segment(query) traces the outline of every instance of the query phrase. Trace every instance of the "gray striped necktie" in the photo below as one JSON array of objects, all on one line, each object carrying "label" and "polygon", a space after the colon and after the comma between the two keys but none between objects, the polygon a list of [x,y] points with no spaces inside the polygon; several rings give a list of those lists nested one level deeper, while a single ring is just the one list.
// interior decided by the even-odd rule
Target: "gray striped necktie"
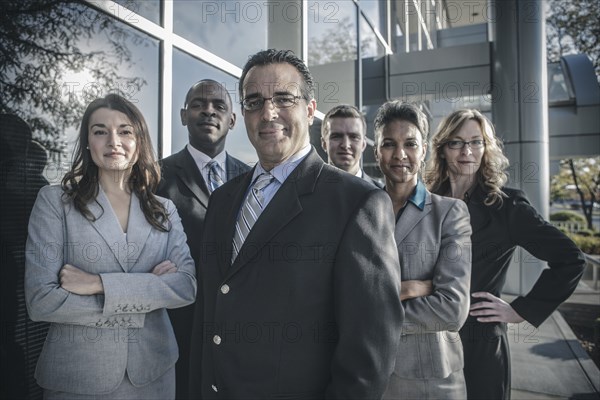
[{"label": "gray striped necktie", "polygon": [[208,172],[209,188],[210,194],[224,183],[221,177],[218,172],[219,167],[217,161],[210,161],[208,164],[209,171]]},{"label": "gray striped necktie", "polygon": [[263,173],[257,177],[249,192],[239,213],[233,238],[233,249],[231,262],[233,263],[250,231],[262,212],[264,205],[263,189],[273,181],[274,177],[269,173]]}]

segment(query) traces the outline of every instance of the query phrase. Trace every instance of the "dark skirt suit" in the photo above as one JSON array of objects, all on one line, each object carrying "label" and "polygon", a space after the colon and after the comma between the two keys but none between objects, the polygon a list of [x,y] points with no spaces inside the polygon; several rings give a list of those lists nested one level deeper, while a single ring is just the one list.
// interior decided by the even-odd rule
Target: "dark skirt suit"
[{"label": "dark skirt suit", "polygon": [[[495,296],[500,297],[512,255],[518,245],[535,257],[548,263],[549,268],[544,270],[531,290],[527,295],[516,298],[511,304],[515,311],[536,328],[565,300],[572,294],[583,272],[585,261],[583,255],[573,242],[556,228],[543,219],[531,205],[521,190],[502,188],[508,197],[504,199],[502,206],[488,206],[484,204],[485,192],[477,186],[467,202],[473,230],[472,241],[473,250],[471,292],[489,292]],[[510,358],[505,323],[478,323],[474,317],[469,317],[460,332],[465,354],[465,377],[469,399],[510,399]]]},{"label": "dark skirt suit", "polygon": [[467,207],[462,201],[432,194],[420,182],[395,225],[395,238],[398,245],[402,280],[432,280],[434,290],[430,295],[402,301],[405,311],[405,321],[402,327],[395,367],[383,399],[465,399],[466,393],[463,372],[463,351],[458,332],[468,315],[471,260],[471,229]]}]

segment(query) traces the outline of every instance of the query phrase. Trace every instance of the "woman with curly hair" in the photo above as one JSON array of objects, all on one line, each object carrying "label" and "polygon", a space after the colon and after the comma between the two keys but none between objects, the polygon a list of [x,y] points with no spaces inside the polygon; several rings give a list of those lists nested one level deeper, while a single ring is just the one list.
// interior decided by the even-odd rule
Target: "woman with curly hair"
[{"label": "woman with curly hair", "polygon": [[47,186],[40,190],[30,218],[26,254],[25,289],[27,309],[32,320],[50,322],[51,326],[36,368],[35,378],[44,391],[44,399],[165,399],[174,398],[175,382],[174,366],[179,350],[165,309],[186,306],[194,301],[196,289],[195,269],[181,224],[173,203],[153,194],[160,179],[160,171],[154,157],[147,125],[140,111],[130,102],[118,95],[112,94],[90,103],[84,113],[71,169],[65,176],[61,185]]},{"label": "woman with curly hair", "polygon": [[[532,206],[523,191],[503,187],[507,181],[505,170],[510,163],[503,154],[501,140],[496,137],[492,124],[477,110],[464,109],[453,112],[442,121],[432,142],[432,154],[425,180],[433,193],[464,200],[469,210],[472,228],[472,249],[471,300],[470,315],[460,332],[465,355],[464,368],[468,399],[510,399],[510,357],[505,323],[519,323],[525,321],[537,327],[573,292],[582,274],[585,261],[583,255],[570,239],[543,219]],[[534,256],[548,262],[549,268],[544,270],[528,294],[517,298],[509,304],[500,298],[512,256],[518,245]]]}]

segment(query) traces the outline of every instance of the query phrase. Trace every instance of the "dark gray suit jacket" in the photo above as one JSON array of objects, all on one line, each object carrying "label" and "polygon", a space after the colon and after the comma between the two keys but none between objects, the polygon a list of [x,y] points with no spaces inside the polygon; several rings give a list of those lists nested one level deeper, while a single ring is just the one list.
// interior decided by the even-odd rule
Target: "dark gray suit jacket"
[{"label": "dark gray suit jacket", "polygon": [[[194,262],[198,265],[200,243],[204,220],[209,201],[209,192],[206,184],[193,158],[186,147],[161,161],[162,179],[156,194],[171,199],[176,206],[181,219]],[[175,333],[179,347],[179,359],[176,366],[177,388],[177,399],[187,398],[189,353],[190,349],[189,343],[192,327],[194,304],[180,309],[169,310],[169,314]],[[227,155],[226,159],[227,179],[229,180],[249,170],[249,166],[234,157]]]},{"label": "dark gray suit jacket", "polygon": [[383,185],[365,173],[363,169],[362,174],[362,178],[366,181],[372,184],[378,188],[383,189]]},{"label": "dark gray suit jacket", "polygon": [[193,398],[295,398],[312,399],[335,398],[380,398],[392,373],[404,310],[399,300],[400,278],[398,255],[393,238],[394,220],[391,202],[386,193],[334,167],[325,164],[313,149],[289,176],[263,212],[244,243],[235,262],[231,265],[232,238],[238,213],[253,174],[248,173],[229,182],[214,192],[206,218],[199,265],[203,287],[203,297],[196,308],[192,343],[191,380]]}]

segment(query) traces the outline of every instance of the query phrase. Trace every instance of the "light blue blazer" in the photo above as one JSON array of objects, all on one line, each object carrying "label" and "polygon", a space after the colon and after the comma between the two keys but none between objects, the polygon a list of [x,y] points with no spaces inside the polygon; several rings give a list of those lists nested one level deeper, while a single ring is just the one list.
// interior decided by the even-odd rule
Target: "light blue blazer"
[{"label": "light blue blazer", "polygon": [[[30,218],[26,251],[25,290],[27,309],[32,320],[52,322],[34,376],[41,387],[52,390],[84,394],[108,393],[118,387],[126,373],[136,387],[152,382],[174,365],[178,356],[178,349],[166,309],[181,307],[193,302],[196,294],[195,269],[177,211],[171,201],[159,197],[170,215],[171,227],[170,232],[162,232],[152,227],[146,220],[135,195],[131,199],[127,235],[123,233],[116,216],[104,192],[100,189],[96,200],[87,205],[97,219],[91,222],[74,208],[71,201],[63,202],[61,186],[46,186],[40,190]],[[105,294],[85,296],[73,294],[60,287],[58,272],[66,262],[91,273],[100,274]],[[152,268],[167,258],[178,266],[177,272],[160,276],[151,273]]]},{"label": "light blue blazer", "polygon": [[463,352],[458,331],[467,318],[470,303],[469,296],[471,265],[471,229],[468,209],[463,201],[436,195],[427,191],[423,211],[409,203],[396,224],[395,236],[400,258],[402,280],[432,280],[433,290],[431,295],[403,301],[405,315],[394,374],[405,379],[419,379],[444,378],[463,368]]}]

